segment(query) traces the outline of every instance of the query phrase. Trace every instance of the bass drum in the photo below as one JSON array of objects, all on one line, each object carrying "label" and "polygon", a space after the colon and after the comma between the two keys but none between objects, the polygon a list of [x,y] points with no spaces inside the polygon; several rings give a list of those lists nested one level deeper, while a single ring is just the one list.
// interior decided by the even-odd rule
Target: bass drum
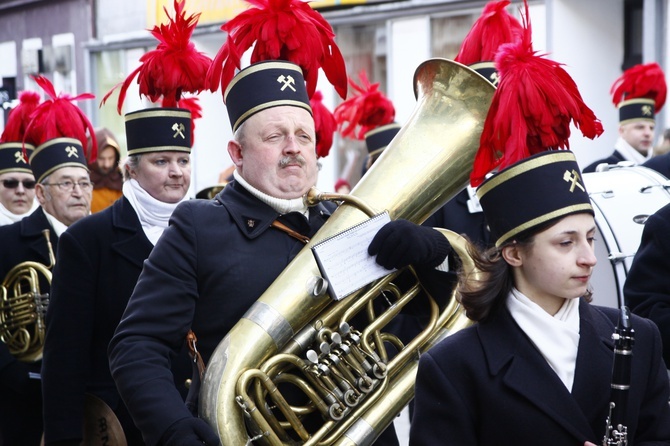
[{"label": "bass drum", "polygon": [[670,202],[670,181],[656,171],[640,166],[609,165],[608,170],[583,174],[584,183],[589,193],[594,210],[597,227],[595,251],[598,260],[591,279],[594,304],[618,308],[623,300],[623,286],[635,254],[638,248],[645,223],[648,217],[662,207]]}]

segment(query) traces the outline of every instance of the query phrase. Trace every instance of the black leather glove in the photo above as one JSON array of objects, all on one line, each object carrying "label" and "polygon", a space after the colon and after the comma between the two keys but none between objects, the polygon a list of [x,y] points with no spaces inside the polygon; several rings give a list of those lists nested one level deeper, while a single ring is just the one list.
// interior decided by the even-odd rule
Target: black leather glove
[{"label": "black leather glove", "polygon": [[379,230],[368,247],[368,254],[376,256],[376,262],[387,269],[400,268],[410,265],[421,268],[435,268],[443,262],[451,251],[451,247],[447,239],[435,229],[418,225],[405,220],[396,220],[388,223]]},{"label": "black leather glove", "polygon": [[161,439],[161,444],[165,446],[215,446],[220,445],[220,440],[214,431],[204,420],[194,417],[190,417],[179,420],[171,425],[163,435]]},{"label": "black leather glove", "polygon": [[0,387],[16,392],[18,394],[24,393],[29,380],[29,368],[27,364],[17,361],[10,362],[10,363],[0,371]]}]

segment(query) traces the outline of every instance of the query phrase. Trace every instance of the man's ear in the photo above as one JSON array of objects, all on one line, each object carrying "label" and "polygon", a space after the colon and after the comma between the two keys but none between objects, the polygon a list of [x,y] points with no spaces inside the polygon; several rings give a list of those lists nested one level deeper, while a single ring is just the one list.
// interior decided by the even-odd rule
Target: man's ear
[{"label": "man's ear", "polygon": [[517,267],[521,266],[523,263],[523,257],[521,251],[521,247],[517,243],[513,243],[504,247],[502,250],[502,256],[507,263],[512,266]]},{"label": "man's ear", "polygon": [[43,185],[39,183],[37,183],[35,187],[35,194],[37,199],[40,204],[40,205],[44,205],[46,202],[46,192]]},{"label": "man's ear", "polygon": [[240,168],[242,166],[243,156],[242,151],[242,147],[240,143],[234,140],[230,140],[228,143],[227,149],[230,157],[236,167]]}]

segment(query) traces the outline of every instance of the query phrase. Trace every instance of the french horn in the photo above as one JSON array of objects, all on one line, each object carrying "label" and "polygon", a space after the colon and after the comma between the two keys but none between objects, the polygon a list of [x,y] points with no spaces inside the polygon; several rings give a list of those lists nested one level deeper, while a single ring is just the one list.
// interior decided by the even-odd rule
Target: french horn
[{"label": "french horn", "polygon": [[[486,79],[467,67],[447,59],[430,59],[420,64],[414,75],[414,88],[417,104],[408,121],[349,195],[323,194],[313,189],[305,199],[310,205],[326,199],[341,203],[326,223],[218,345],[208,363],[200,392],[199,413],[216,431],[224,445],[264,444],[345,445],[367,445],[373,442],[412,398],[419,355],[443,338],[469,324],[453,292],[447,305],[440,307],[419,281],[400,285],[399,274],[407,274],[416,279],[413,269],[393,273],[336,302],[330,296],[310,248],[316,243],[345,230],[380,212],[388,211],[392,219],[406,219],[420,224],[466,186],[494,89]],[[419,298],[430,316],[414,339],[404,342],[387,329],[404,307]],[[461,260],[466,273],[478,274],[466,251],[464,239],[450,231],[442,230]],[[280,389],[286,386],[303,393],[311,403],[299,406],[287,399]],[[320,413],[321,425],[310,431],[302,420],[311,413]],[[383,314],[375,314],[375,299],[388,299],[391,305]],[[357,326],[351,321],[358,315],[367,316],[367,325]],[[398,350],[394,356],[386,351],[389,344]]]},{"label": "french horn", "polygon": [[27,362],[41,361],[45,335],[45,317],[49,301],[49,293],[42,290],[42,286],[46,284],[50,286],[52,277],[51,269],[55,263],[55,258],[50,239],[50,231],[46,229],[42,231],[46,241],[51,265],[44,265],[38,262],[26,261],[16,265],[6,275],[0,287],[0,338],[7,346],[11,354],[20,361]]}]

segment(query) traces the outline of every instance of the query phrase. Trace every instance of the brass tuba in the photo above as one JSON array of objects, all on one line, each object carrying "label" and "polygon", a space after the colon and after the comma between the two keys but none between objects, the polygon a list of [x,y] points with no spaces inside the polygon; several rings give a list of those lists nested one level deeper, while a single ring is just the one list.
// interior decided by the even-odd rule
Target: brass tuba
[{"label": "brass tuba", "polygon": [[[447,59],[430,59],[420,65],[413,76],[417,104],[412,115],[381,156],[348,196],[310,192],[307,199],[310,204],[327,198],[342,203],[322,228],[218,345],[209,361],[200,392],[200,415],[216,430],[223,445],[242,445],[257,441],[262,444],[349,445],[371,444],[411,399],[419,354],[449,334],[469,324],[453,294],[443,311],[419,283],[398,285],[399,274],[413,273],[413,269],[393,273],[336,303],[330,298],[310,248],[314,244],[355,225],[376,213],[388,211],[392,219],[405,219],[418,223],[422,222],[466,186],[494,89],[486,79],[467,67]],[[404,343],[391,333],[383,330],[409,302],[423,298],[430,317],[417,337]],[[467,271],[476,274],[462,238],[449,231],[443,230]],[[277,387],[288,386],[303,392],[312,403],[300,406],[289,403]],[[322,426],[309,432],[302,422],[303,417],[314,412],[321,413]],[[378,298],[391,300],[392,306],[383,314],[376,314],[374,302]],[[357,327],[350,322],[358,314],[369,317],[368,326]],[[397,346],[398,353],[390,359],[386,345]]]},{"label": "brass tuba", "polygon": [[11,354],[19,360],[26,362],[41,361],[45,335],[45,317],[50,294],[42,292],[40,283],[41,279],[50,285],[52,277],[51,269],[55,264],[55,258],[50,239],[50,230],[45,228],[42,232],[46,240],[50,262],[49,266],[33,261],[27,261],[16,265],[8,272],[0,287],[0,338],[7,346]]}]

